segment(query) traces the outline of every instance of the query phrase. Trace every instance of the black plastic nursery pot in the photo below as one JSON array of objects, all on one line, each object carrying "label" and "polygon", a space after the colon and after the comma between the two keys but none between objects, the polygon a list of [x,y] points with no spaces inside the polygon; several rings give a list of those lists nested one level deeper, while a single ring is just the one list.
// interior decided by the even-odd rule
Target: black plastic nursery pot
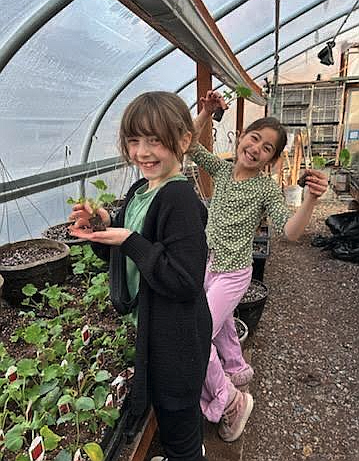
[{"label": "black plastic nursery pot", "polygon": [[265,265],[266,261],[269,256],[270,252],[270,242],[269,238],[257,241],[256,238],[253,243],[253,263],[252,265],[253,269],[252,276],[252,280],[256,280],[263,281],[264,275]]},{"label": "black plastic nursery pot", "polygon": [[[70,257],[70,248],[65,244],[54,240],[44,239],[31,239],[7,244],[0,246],[0,273],[4,279],[3,296],[10,304],[21,306],[21,302],[25,297],[22,292],[22,288],[27,284],[32,284],[39,289],[45,288],[45,281],[51,285],[63,283],[66,279]],[[35,246],[41,255],[42,252],[44,256],[32,262],[27,262],[20,264],[8,265],[4,263],[9,254],[20,255],[24,252],[29,251],[34,248]],[[45,253],[55,250],[56,254],[49,256]]]},{"label": "black plastic nursery pot", "polygon": [[250,335],[254,332],[261,317],[263,312],[268,295],[269,291],[266,285],[262,281],[258,280],[252,280],[251,284],[241,302],[237,306],[235,310],[235,316],[242,320],[247,325]]}]

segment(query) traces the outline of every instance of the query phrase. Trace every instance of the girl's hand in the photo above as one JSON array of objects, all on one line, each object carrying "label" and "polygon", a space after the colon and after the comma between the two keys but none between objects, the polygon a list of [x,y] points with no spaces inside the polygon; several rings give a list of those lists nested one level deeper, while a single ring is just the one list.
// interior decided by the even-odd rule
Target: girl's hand
[{"label": "girl's hand", "polygon": [[[93,215],[93,211],[91,207],[87,201],[85,204],[77,204],[73,206],[73,210],[69,217],[69,221],[75,221],[74,228],[79,228],[87,226],[88,228],[90,225],[89,220]],[[100,217],[106,226],[110,225],[111,222],[109,213],[103,208],[98,208],[97,213]]]},{"label": "girl's hand", "polygon": [[69,226],[69,231],[70,235],[83,239],[98,243],[106,244],[111,245],[121,245],[133,232],[129,230],[124,228],[117,228],[109,227],[104,231],[98,231],[94,232],[90,229],[84,229],[79,227]]},{"label": "girl's hand", "polygon": [[327,190],[328,184],[328,180],[325,174],[319,170],[311,169],[306,170],[309,174],[305,179],[305,183],[308,188],[310,194],[316,198],[321,197]]},{"label": "girl's hand", "polygon": [[212,115],[212,114],[216,109],[221,108],[224,110],[228,110],[228,106],[225,101],[223,97],[219,92],[215,92],[215,91],[210,90],[206,92],[206,97],[201,97],[200,100],[202,104],[202,108],[208,116]]}]

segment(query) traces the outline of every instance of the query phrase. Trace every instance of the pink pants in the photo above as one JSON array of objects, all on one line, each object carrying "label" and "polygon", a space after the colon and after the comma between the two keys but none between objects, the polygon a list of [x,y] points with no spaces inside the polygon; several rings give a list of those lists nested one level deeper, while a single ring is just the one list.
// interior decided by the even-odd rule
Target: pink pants
[{"label": "pink pants", "polygon": [[243,358],[241,349],[233,318],[233,311],[249,287],[252,273],[252,266],[234,272],[226,273],[210,272],[209,269],[213,258],[211,257],[207,266],[204,285],[213,323],[212,343],[210,357],[205,380],[202,390],[201,403],[202,412],[209,421],[218,423],[226,406],[229,394],[229,386],[233,386],[227,374],[235,374],[244,369],[247,365]]}]

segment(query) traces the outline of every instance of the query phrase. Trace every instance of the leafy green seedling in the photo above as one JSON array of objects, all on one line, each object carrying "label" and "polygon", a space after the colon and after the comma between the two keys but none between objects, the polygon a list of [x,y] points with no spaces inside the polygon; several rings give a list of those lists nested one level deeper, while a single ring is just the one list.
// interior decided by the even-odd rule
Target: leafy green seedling
[{"label": "leafy green seedling", "polygon": [[351,162],[351,155],[350,151],[346,148],[344,148],[340,151],[339,158],[340,164],[343,168],[347,168],[350,166]]},{"label": "leafy green seedling", "polygon": [[[252,93],[251,89],[248,88],[239,84],[233,90],[229,91],[224,91],[223,93],[223,97],[227,104],[228,105],[235,100],[241,97],[246,98],[250,97]],[[220,108],[217,108],[212,117],[213,119],[214,120],[219,122],[222,118],[224,113],[224,109]]]},{"label": "leafy green seedling", "polygon": [[325,167],[326,162],[325,158],[319,155],[312,157],[312,165],[314,169],[321,169]]},{"label": "leafy green seedling", "polygon": [[105,230],[106,228],[101,219],[98,213],[98,210],[106,205],[111,204],[116,198],[115,194],[105,192],[108,187],[104,181],[100,179],[90,182],[97,190],[97,194],[95,198],[89,198],[81,196],[80,198],[76,199],[69,197],[66,202],[71,205],[78,204],[83,204],[87,202],[90,206],[92,210],[92,215],[89,221],[91,226],[94,231]]}]

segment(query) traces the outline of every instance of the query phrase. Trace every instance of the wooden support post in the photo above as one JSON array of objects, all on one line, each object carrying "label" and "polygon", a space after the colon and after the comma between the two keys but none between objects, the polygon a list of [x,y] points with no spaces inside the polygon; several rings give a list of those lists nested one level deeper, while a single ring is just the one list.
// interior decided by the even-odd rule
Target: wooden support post
[{"label": "wooden support post", "polygon": [[[201,96],[205,96],[206,92],[212,89],[212,77],[207,67],[200,63],[197,63],[197,108],[198,114],[201,109],[199,100]],[[202,194],[205,198],[209,198],[212,196],[213,188],[213,183],[211,177],[203,169],[199,168],[199,183],[201,190]],[[212,132],[212,120],[209,120],[204,127],[199,138],[199,142],[205,146],[208,150],[212,151],[213,147]]]},{"label": "wooden support post", "polygon": [[244,98],[241,97],[237,99],[237,103],[236,122],[236,131],[237,133],[241,133],[243,132],[244,116]]}]

